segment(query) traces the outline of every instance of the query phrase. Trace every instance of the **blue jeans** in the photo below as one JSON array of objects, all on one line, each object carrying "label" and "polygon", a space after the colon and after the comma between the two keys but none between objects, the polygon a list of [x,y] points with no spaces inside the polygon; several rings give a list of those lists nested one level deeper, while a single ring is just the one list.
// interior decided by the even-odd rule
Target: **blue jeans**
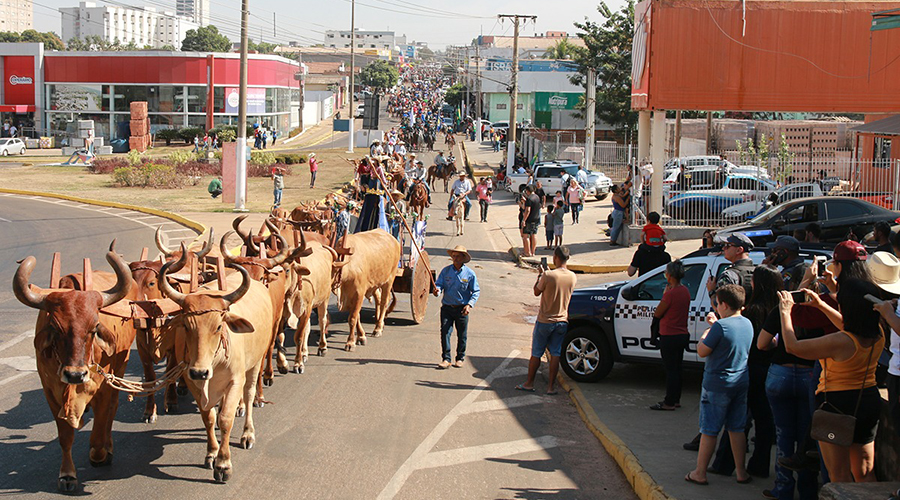
[{"label": "blue jeans", "polygon": [[446,361],[451,361],[451,350],[450,337],[455,326],[457,333],[457,349],[456,360],[464,360],[466,348],[468,315],[462,315],[463,306],[454,306],[445,304],[441,306],[440,317],[441,333],[442,355],[442,359]]},{"label": "blue jeans", "polygon": [[[467,220],[469,216],[469,212],[471,208],[471,202],[469,198],[468,197],[464,197],[465,208],[464,215],[464,216]],[[448,203],[448,211],[452,208],[453,204],[454,196],[451,195],[450,199]]]},{"label": "blue jeans", "polygon": [[276,207],[280,206],[282,197],[282,189],[275,188],[274,191],[274,203],[273,203]]},{"label": "blue jeans", "polygon": [[[791,457],[796,451],[802,451],[811,420],[810,407],[812,403],[810,396],[809,385],[813,375],[813,368],[784,366],[774,364],[770,366],[766,383],[766,392],[772,411],[776,427],[776,457]],[[813,500],[817,498],[817,479],[814,472],[808,471],[798,472],[796,482],[792,471],[776,464],[775,469],[776,474],[775,485],[772,491],[779,500],[793,500],[795,484],[801,500]]]},{"label": "blue jeans", "polygon": [[611,228],[610,235],[610,242],[617,242],[619,236],[623,225],[624,215],[624,210],[616,210],[614,209],[612,213],[613,221]]}]

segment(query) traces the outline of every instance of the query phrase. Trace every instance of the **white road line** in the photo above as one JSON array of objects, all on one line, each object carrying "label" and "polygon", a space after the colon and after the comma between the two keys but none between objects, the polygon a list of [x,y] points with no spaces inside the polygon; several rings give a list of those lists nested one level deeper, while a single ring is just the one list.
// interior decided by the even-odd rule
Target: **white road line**
[{"label": "white road line", "polygon": [[496,399],[477,402],[472,404],[466,409],[465,413],[475,413],[500,410],[537,404],[541,404],[543,400],[540,396],[534,395],[529,395],[502,399]]},{"label": "white road line", "polygon": [[1,352],[13,346],[26,339],[34,336],[34,331],[27,331],[22,333],[7,341],[0,344],[0,352]]},{"label": "white road line", "polygon": [[28,376],[34,372],[21,372],[7,378],[0,381],[0,386],[2,386]]},{"label": "white road line", "polygon": [[11,223],[11,221],[7,219],[0,217],[0,221],[4,222]]},{"label": "white road line", "polygon": [[497,374],[504,372],[512,360],[517,357],[520,351],[514,349],[503,362],[464,397],[437,425],[398,469],[377,498],[382,499],[392,499],[398,494],[409,477],[419,468],[419,464],[426,458],[430,451],[448,431],[456,421],[489,385],[497,378]]},{"label": "white road line", "polygon": [[514,441],[489,444],[429,453],[418,465],[419,469],[442,467],[456,465],[478,461],[490,458],[500,458],[525,453],[545,450],[558,447],[559,443],[556,437],[548,435],[536,439],[530,438]]},{"label": "white road line", "polygon": [[183,232],[189,232],[193,233],[195,232],[191,229],[187,228],[183,228],[181,229],[177,229],[163,230],[162,232],[166,234],[172,233]]}]

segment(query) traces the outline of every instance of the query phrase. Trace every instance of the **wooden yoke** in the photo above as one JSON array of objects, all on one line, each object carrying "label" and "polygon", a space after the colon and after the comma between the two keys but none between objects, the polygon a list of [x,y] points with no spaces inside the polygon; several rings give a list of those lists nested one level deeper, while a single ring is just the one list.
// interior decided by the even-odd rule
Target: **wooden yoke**
[{"label": "wooden yoke", "polygon": [[226,287],[224,258],[221,256],[217,256],[216,261],[217,277],[218,287],[220,291],[225,291]]},{"label": "wooden yoke", "polygon": [[60,277],[61,271],[61,252],[54,252],[51,263],[51,268],[50,283],[49,288],[55,288],[59,286]]},{"label": "wooden yoke", "polygon": [[83,287],[84,291],[91,291],[93,286],[92,279],[92,272],[91,263],[89,258],[84,258],[83,263]]},{"label": "wooden yoke", "polygon": [[148,249],[147,247],[143,247],[140,256],[140,261],[146,261],[148,257]]},{"label": "wooden yoke", "polygon": [[188,252],[188,264],[190,279],[190,293],[194,293],[198,290],[199,286],[198,279],[198,261],[195,254],[192,252]]}]

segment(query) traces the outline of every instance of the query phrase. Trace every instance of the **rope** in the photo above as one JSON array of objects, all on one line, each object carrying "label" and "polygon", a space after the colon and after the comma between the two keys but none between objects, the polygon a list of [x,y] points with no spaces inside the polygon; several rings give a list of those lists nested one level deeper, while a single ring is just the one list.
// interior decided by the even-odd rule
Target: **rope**
[{"label": "rope", "polygon": [[185,363],[183,361],[166,372],[159,378],[152,382],[141,382],[131,381],[106,372],[102,368],[100,365],[95,363],[90,366],[90,370],[100,375],[115,389],[132,394],[147,395],[153,394],[159,390],[180,378],[187,368]]}]

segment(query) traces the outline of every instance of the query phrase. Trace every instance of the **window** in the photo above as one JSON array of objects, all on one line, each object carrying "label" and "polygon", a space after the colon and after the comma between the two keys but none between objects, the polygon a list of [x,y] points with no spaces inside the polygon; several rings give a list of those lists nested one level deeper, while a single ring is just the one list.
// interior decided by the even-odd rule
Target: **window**
[{"label": "window", "polygon": [[816,222],[819,220],[818,213],[818,203],[807,203],[805,204],[800,204],[793,208],[782,216],[782,219],[789,224],[807,222]]},{"label": "window", "polygon": [[207,99],[208,96],[206,87],[193,86],[188,88],[187,103],[188,113],[206,113]]},{"label": "window", "polygon": [[759,183],[756,179],[747,178],[739,177],[733,177],[728,182],[728,187],[731,189],[745,191],[756,191],[760,188]]},{"label": "window", "polygon": [[860,218],[870,213],[862,207],[850,201],[829,201],[826,205],[828,219]]},{"label": "window", "polygon": [[883,137],[875,137],[874,142],[874,163],[876,167],[887,168],[890,166],[891,156],[891,138]]},{"label": "window", "polygon": [[[637,300],[660,301],[667,285],[667,281],[663,270],[659,270],[658,272],[638,285],[636,292]],[[685,265],[685,276],[682,283],[690,290],[691,300],[695,300],[700,289],[701,284],[705,283],[704,274],[706,265],[702,263]]]},{"label": "window", "polygon": [[497,104],[496,107],[496,109],[501,110],[506,110],[507,108],[507,104]]}]

